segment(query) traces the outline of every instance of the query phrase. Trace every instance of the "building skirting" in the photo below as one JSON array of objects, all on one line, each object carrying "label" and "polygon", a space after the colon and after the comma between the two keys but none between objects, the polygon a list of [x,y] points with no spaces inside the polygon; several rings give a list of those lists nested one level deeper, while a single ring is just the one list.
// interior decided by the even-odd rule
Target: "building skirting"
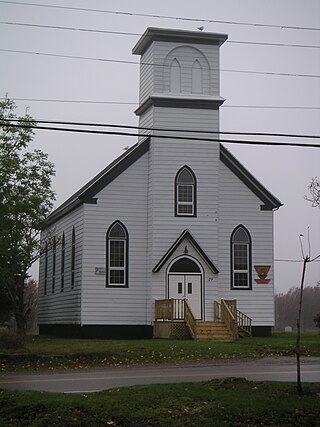
[{"label": "building skirting", "polygon": [[[155,322],[154,328],[152,325],[82,325],[84,326],[73,324],[39,324],[39,335],[49,335],[72,338],[84,338],[88,339],[92,338],[97,339],[137,339],[164,338],[178,339],[179,338],[186,339],[190,338],[188,332],[183,324],[163,324],[163,322]],[[272,330],[272,326],[252,326],[252,337],[266,337],[271,336]]]},{"label": "building skirting", "polygon": [[252,336],[255,337],[267,337],[271,336],[273,327],[271,326],[252,326]]}]

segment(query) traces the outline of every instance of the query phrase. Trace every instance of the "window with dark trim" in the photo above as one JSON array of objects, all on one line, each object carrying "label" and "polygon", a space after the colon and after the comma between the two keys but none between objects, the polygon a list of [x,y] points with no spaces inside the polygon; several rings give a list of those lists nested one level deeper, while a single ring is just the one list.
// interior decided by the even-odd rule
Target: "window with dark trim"
[{"label": "window with dark trim", "polygon": [[251,261],[252,257],[251,238],[250,234],[247,229],[243,225],[239,225],[233,232],[231,236],[231,289],[252,289],[251,265],[252,263]]},{"label": "window with dark trim", "polygon": [[53,237],[52,250],[52,293],[56,292],[55,291],[56,272],[56,239],[57,238]]},{"label": "window with dark trim", "polygon": [[184,166],[177,174],[175,180],[175,216],[196,216],[196,180],[195,176],[193,172],[188,166]]},{"label": "window with dark trim", "polygon": [[111,225],[107,233],[106,245],[107,261],[107,273],[106,277],[107,281],[106,286],[115,286],[128,287],[128,234],[126,228],[120,221],[117,221]]},{"label": "window with dark trim", "polygon": [[65,236],[64,231],[62,235],[61,248],[61,284],[60,291],[63,292],[64,290],[65,272]]},{"label": "window with dark trim", "polygon": [[45,247],[44,262],[44,295],[48,294],[47,293],[48,277],[48,245],[49,244],[45,243]]},{"label": "window with dark trim", "polygon": [[71,289],[73,289],[75,284],[75,256],[76,242],[75,231],[75,227],[73,227],[72,232],[72,238],[71,257]]}]

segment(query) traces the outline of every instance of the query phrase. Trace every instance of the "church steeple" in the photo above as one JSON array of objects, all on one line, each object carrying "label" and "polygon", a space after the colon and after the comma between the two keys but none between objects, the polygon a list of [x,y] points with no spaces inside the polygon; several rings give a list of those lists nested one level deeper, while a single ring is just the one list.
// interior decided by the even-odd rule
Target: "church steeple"
[{"label": "church steeple", "polygon": [[225,100],[220,96],[219,77],[219,48],[227,38],[226,34],[207,33],[195,31],[176,30],[156,28],[148,28],[137,43],[133,49],[133,54],[141,55],[139,108],[135,111],[137,115],[141,116],[152,106],[160,106],[176,108],[217,109]]}]

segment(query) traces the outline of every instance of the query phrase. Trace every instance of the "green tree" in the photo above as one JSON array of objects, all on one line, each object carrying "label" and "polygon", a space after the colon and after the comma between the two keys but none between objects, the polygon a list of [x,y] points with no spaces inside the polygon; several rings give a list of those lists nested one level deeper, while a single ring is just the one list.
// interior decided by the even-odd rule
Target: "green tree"
[{"label": "green tree", "polygon": [[34,120],[28,115],[17,117],[15,113],[16,106],[12,100],[7,98],[0,102],[0,283],[1,293],[5,295],[14,315],[19,333],[24,333],[26,324],[24,295],[25,291],[25,283],[28,276],[28,270],[40,255],[40,231],[44,221],[51,210],[55,196],[51,188],[51,179],[55,172],[53,164],[48,161],[48,156],[40,150],[28,151],[28,145],[33,139],[34,133],[32,129],[35,125]]}]

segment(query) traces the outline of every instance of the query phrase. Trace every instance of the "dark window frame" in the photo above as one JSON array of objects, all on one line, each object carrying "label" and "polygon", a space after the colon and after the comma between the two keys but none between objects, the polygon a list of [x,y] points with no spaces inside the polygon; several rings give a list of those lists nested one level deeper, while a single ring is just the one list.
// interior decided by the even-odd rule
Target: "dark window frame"
[{"label": "dark window frame", "polygon": [[[246,227],[241,224],[240,223],[233,231],[231,235],[230,242],[230,260],[231,266],[230,264],[231,278],[231,290],[252,290],[252,241],[250,233]],[[244,231],[247,237],[247,242],[242,242],[241,245],[245,244],[247,248],[247,269],[238,269],[237,272],[234,268],[234,260],[235,256],[234,253],[235,245],[238,243],[234,241],[235,234],[241,229]],[[240,286],[235,284],[235,274],[238,273],[247,274],[247,286]]]},{"label": "dark window frame", "polygon": [[76,238],[75,229],[74,225],[72,231],[71,250],[71,289],[74,289],[75,285],[75,261],[76,243]]},{"label": "dark window frame", "polygon": [[63,292],[64,290],[65,278],[65,235],[64,231],[62,235],[61,246],[61,279],[60,288],[60,292]]},{"label": "dark window frame", "polygon": [[48,244],[46,241],[45,246],[44,263],[44,295],[47,295],[48,276]]},{"label": "dark window frame", "polygon": [[56,276],[56,239],[54,235],[52,243],[52,294],[56,293],[55,292]]},{"label": "dark window frame", "polygon": [[[117,220],[112,223],[108,229],[106,235],[106,288],[129,288],[129,234],[127,229],[121,221]],[[110,257],[111,253],[110,248],[110,242],[124,242],[124,247],[123,252],[124,266],[120,267],[110,266]],[[110,283],[110,271],[123,271],[124,283]],[[124,237],[112,237],[111,233],[113,229],[116,225],[120,226],[124,233]]]},{"label": "dark window frame", "polygon": [[[185,165],[178,171],[175,177],[175,189],[174,193],[175,217],[197,217],[197,182],[196,177],[193,171],[189,166]],[[192,201],[191,203],[179,201],[179,188],[183,186],[192,188]],[[185,170],[191,175],[193,182],[187,183],[179,182],[179,175]],[[192,213],[179,212],[179,206],[188,206],[188,205],[192,206]]]}]

